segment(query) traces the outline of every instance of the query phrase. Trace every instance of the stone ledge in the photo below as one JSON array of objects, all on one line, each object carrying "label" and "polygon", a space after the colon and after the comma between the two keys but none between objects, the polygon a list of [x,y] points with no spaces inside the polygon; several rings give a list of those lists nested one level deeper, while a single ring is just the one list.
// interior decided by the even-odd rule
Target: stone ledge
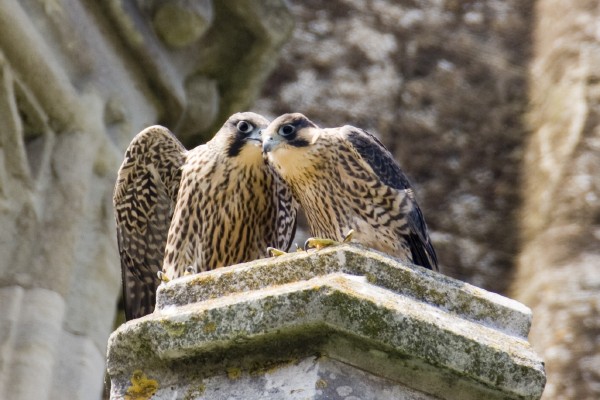
[{"label": "stone ledge", "polygon": [[338,272],[367,277],[369,283],[435,306],[467,319],[483,324],[506,333],[526,339],[530,328],[532,318],[530,309],[518,302],[414,265],[408,265],[375,251],[365,249],[357,245],[343,245],[322,250],[318,252],[300,252],[278,257],[276,263],[271,259],[260,260],[178,279],[160,286],[157,293],[157,309],[199,302],[235,293],[243,293],[268,287],[312,278]]},{"label": "stone ledge", "polygon": [[[319,370],[327,371],[332,362],[344,364],[347,378],[357,370],[364,371],[371,377],[349,389],[376,393],[384,387],[404,393],[416,390],[426,398],[469,399],[487,398],[536,399],[540,397],[545,383],[543,364],[526,341],[523,323],[528,327],[530,312],[520,304],[415,266],[405,265],[376,253],[351,246],[341,246],[316,253],[303,253],[225,268],[172,281],[159,289],[159,305],[154,314],[122,325],[109,339],[108,369],[112,385],[112,398],[119,398],[141,382],[149,383],[156,398],[178,398],[181,393],[195,394],[188,398],[229,398],[265,398],[296,398],[292,394],[301,389],[305,398],[327,399],[322,376],[306,375],[294,389],[283,383],[276,387],[267,381],[283,367],[287,375],[304,374],[302,366],[311,363]],[[237,378],[243,378],[247,390],[241,394]],[[512,324],[512,329],[501,329],[504,322]],[[491,317],[483,317],[482,307]]]}]

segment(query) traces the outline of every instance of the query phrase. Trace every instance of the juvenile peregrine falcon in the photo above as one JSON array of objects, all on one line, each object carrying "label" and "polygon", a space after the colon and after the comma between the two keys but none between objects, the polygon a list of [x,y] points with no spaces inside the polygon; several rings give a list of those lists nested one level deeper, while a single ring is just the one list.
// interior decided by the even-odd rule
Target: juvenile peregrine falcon
[{"label": "juvenile peregrine falcon", "polygon": [[436,254],[429,237],[426,224],[410,183],[391,154],[377,138],[365,131],[349,125],[337,128],[322,129],[300,113],[282,115],[273,121],[263,133],[263,151],[267,153],[270,162],[292,189],[294,196],[305,210],[312,235],[342,241],[347,231],[354,230],[353,239],[364,245],[433,270],[438,270]]},{"label": "juvenile peregrine falcon", "polygon": [[127,320],[140,317],[154,311],[156,289],[160,283],[157,272],[162,270],[168,278],[180,277],[187,270],[198,272],[256,259],[267,255],[267,247],[272,246],[288,249],[294,234],[296,219],[296,205],[287,186],[266,161],[262,153],[260,131],[268,125],[268,120],[255,113],[238,113],[231,116],[211,141],[187,151],[169,130],[161,126],[152,126],[139,133],[130,144],[119,172],[113,198],[117,227],[117,235],[122,267],[123,293]]}]

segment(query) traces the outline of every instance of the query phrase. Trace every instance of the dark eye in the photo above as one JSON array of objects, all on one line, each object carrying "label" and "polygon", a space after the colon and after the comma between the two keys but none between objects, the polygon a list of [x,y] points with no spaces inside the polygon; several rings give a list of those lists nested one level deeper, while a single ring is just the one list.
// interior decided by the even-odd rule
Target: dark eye
[{"label": "dark eye", "polygon": [[238,130],[239,131],[243,133],[247,133],[251,132],[254,128],[254,126],[246,121],[239,121],[236,126]]},{"label": "dark eye", "polygon": [[296,131],[296,127],[295,126],[290,124],[286,124],[286,125],[281,126],[278,131],[279,135],[284,136],[282,137],[287,137],[291,135]]}]

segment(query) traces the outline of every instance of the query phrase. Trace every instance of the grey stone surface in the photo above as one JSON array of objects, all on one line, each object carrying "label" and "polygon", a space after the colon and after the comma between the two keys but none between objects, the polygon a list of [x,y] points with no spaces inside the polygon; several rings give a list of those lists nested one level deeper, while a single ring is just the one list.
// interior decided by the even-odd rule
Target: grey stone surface
[{"label": "grey stone surface", "polygon": [[[157,104],[163,108],[160,118],[161,123],[172,128],[186,144],[191,145],[208,140],[229,115],[247,109],[260,90],[264,81],[275,65],[278,50],[288,38],[293,27],[293,19],[286,4],[281,1],[270,1],[192,2],[176,0],[141,2],[139,8],[131,2],[113,0],[100,3],[102,7],[111,18],[129,51],[134,54],[143,74],[160,93]],[[203,91],[204,95],[211,96],[204,99],[187,98],[196,94],[197,85],[187,83],[189,79],[197,82],[199,76],[215,81],[215,87]],[[178,32],[183,28],[176,20],[191,29],[189,18],[212,22],[201,34],[192,32]],[[166,8],[178,16],[166,28],[162,22],[161,11]],[[216,113],[212,105],[215,101],[218,105]],[[182,118],[182,114],[193,114],[186,118]],[[202,125],[193,124],[201,119]],[[189,14],[190,9],[197,18]],[[198,34],[198,39],[191,39]]]},{"label": "grey stone surface", "polygon": [[[357,246],[342,246],[323,250],[318,253],[306,252],[283,256],[280,263],[275,264],[270,260],[261,260],[249,265],[234,268],[220,269],[208,273],[181,280],[177,285],[161,285],[158,290],[157,307],[162,310],[174,305],[179,306],[217,298],[233,294],[240,294],[269,287],[275,284],[280,285],[336,273],[366,276],[369,282],[408,297],[434,305],[447,311],[501,331],[526,339],[531,325],[531,311],[521,303],[439,274],[428,273],[423,269],[412,269],[378,252],[371,250],[366,251]],[[283,262],[291,257],[294,262]]]},{"label": "grey stone surface", "polygon": [[311,399],[334,400],[383,400],[387,399],[404,400],[432,400],[440,398],[418,392],[396,382],[375,376],[338,361],[324,357],[312,357],[286,362],[274,366],[262,374],[242,372],[232,369],[204,380],[200,383],[190,384],[183,388],[178,387],[159,389],[155,397],[178,398],[224,400],[267,399],[274,400],[302,400]]},{"label": "grey stone surface", "polygon": [[59,399],[97,400],[103,388],[105,371],[104,362],[104,356],[95,342],[91,339],[85,336],[74,334],[68,331],[63,331],[60,338],[58,348],[69,350],[59,352],[54,369],[54,373],[50,390],[50,398]]},{"label": "grey stone surface", "polygon": [[62,330],[61,323],[64,317],[65,305],[64,300],[55,292],[45,289],[38,288],[26,290],[19,287],[2,287],[0,291],[0,299],[4,310],[6,304],[6,314],[3,313],[0,343],[2,356],[0,370],[0,397],[8,399],[41,399],[48,398],[48,393],[53,381],[56,355],[59,351],[59,343]]},{"label": "grey stone surface", "polygon": [[211,24],[213,19],[212,0],[197,1],[181,0],[170,0],[172,1],[157,2],[158,5],[154,11],[153,25],[158,34],[165,43],[171,47],[178,48],[189,46],[195,42],[204,34]]},{"label": "grey stone surface", "polygon": [[[396,398],[394,393],[407,393],[405,399],[422,392],[422,398],[466,399],[491,398],[540,398],[545,381],[542,362],[532,351],[526,339],[531,314],[527,308],[518,303],[453,280],[420,267],[409,266],[371,251],[346,245],[314,253],[296,254],[224,268],[171,281],[159,289],[157,307],[153,314],[123,325],[110,336],[108,354],[108,369],[112,384],[111,397],[116,399],[151,386],[156,389],[156,398],[183,398],[192,391],[200,391],[191,398],[202,398],[217,390],[237,398],[264,398],[265,393],[273,393],[274,398],[295,398],[295,390],[308,390],[307,398],[330,398],[325,386],[331,383],[347,396],[354,392],[388,393],[390,398]],[[335,365],[344,365],[338,381],[325,378],[329,358]],[[283,366],[282,376],[299,375],[295,384],[280,378],[274,383],[269,374]],[[302,372],[311,361],[325,375],[318,377]],[[366,375],[360,381],[353,379],[360,371]],[[223,371],[227,372],[230,384],[223,377]],[[243,376],[243,382],[231,382]]]}]

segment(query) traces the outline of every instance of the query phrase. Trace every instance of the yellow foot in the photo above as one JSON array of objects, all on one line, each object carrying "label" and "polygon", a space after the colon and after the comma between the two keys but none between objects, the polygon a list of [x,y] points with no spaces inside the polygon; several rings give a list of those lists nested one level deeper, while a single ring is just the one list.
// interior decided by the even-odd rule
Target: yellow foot
[{"label": "yellow foot", "polygon": [[280,250],[273,247],[267,247],[267,253],[271,255],[271,257],[276,257],[286,254],[288,254],[284,251]]},{"label": "yellow foot", "polygon": [[324,238],[308,238],[304,245],[305,250],[312,248],[319,250],[328,247],[350,242],[351,239],[354,232],[355,231],[351,229],[345,236],[342,242],[337,241],[332,239]]},{"label": "yellow foot", "polygon": [[158,277],[162,283],[166,283],[170,281],[170,280],[167,276],[163,271],[158,271],[157,274]]},{"label": "yellow foot", "polygon": [[305,250],[312,248],[319,250],[324,248],[341,244],[342,243],[332,239],[313,237],[307,239],[304,245]]}]

